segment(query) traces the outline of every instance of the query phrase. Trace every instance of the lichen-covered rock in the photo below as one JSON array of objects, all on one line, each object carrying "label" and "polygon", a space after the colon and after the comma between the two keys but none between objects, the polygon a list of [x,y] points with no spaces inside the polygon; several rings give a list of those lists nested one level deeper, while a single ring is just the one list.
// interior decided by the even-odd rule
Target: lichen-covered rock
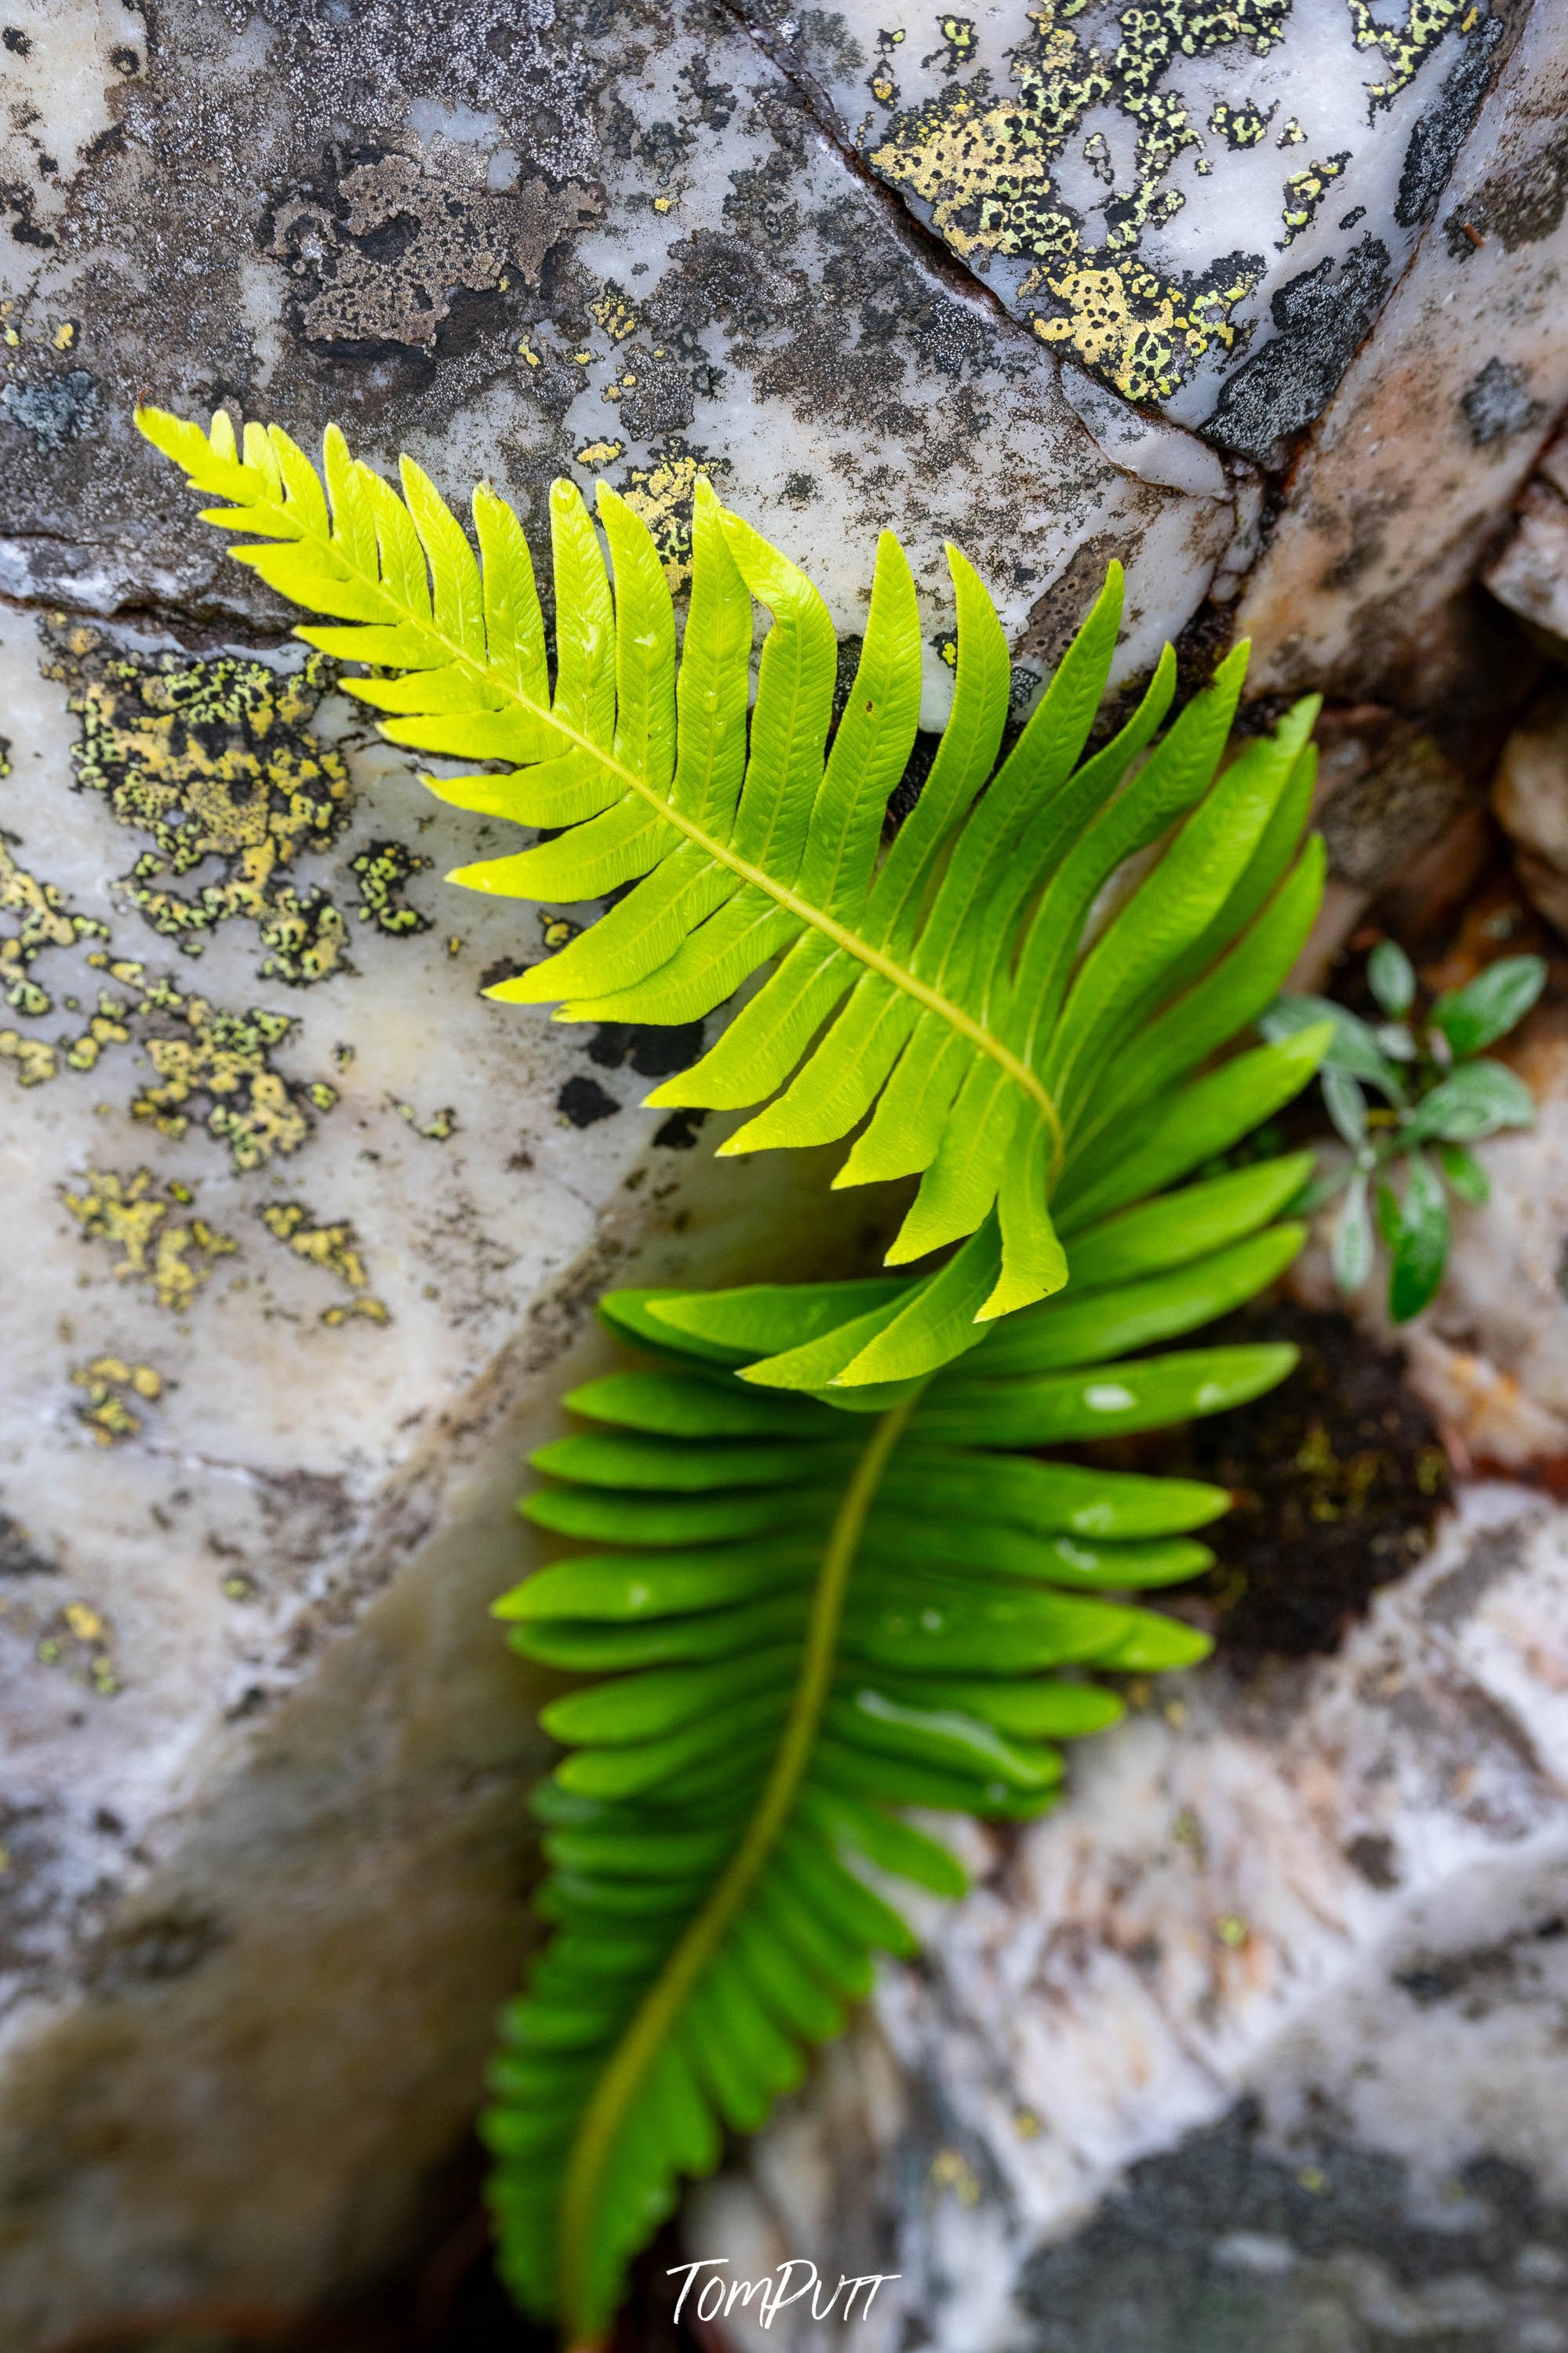
[{"label": "lichen-covered rock", "polygon": [[1468,590],[1568,396],[1568,309],[1562,293],[1568,252],[1568,153],[1562,130],[1568,100],[1568,28],[1559,9],[1531,9],[1408,269],[1298,459],[1288,504],[1241,599],[1236,621],[1259,646],[1255,684],[1290,692],[1310,685],[1351,700],[1373,696],[1408,714],[1436,716],[1460,743],[1476,734],[1523,677],[1521,640]]},{"label": "lichen-covered rock", "polygon": [[542,1762],[533,1690],[486,1614],[530,1557],[512,1509],[529,1446],[558,1423],[557,1396],[592,1350],[592,1300],[626,1268],[739,1273],[827,1239],[822,1171],[781,1156],[742,1174],[699,1149],[698,1123],[637,1109],[648,1078],[697,1050],[695,1032],[552,1029],[483,1001],[481,987],[545,944],[536,913],[457,899],[437,876],[472,848],[472,828],[431,803],[310,661],[177,648],[162,633],[14,610],[0,624],[6,827],[0,846],[0,1162],[5,1195],[4,1415],[0,1422],[0,1677],[6,1732],[0,1834],[0,2337],[24,2353],[108,2313],[159,2309],[212,2291],[295,2307],[384,2258],[474,2111],[489,2017],[526,1950],[524,1786]]},{"label": "lichen-covered rock", "polygon": [[1198,607],[1235,533],[1232,480],[1201,444],[1060,385],[1048,353],[931,260],[730,19],[707,10],[213,8],[178,0],[157,23],[64,0],[7,42],[0,382],[0,1053],[8,1325],[0,1461],[0,1654],[10,1740],[0,1824],[5,2023],[0,2073],[0,2335],[24,2353],[98,2319],[216,2293],[297,2307],[383,2260],[473,2112],[493,2003],[520,1967],[533,1694],[484,1613],[528,1559],[510,1506],[599,1288],[626,1267],[722,1279],[858,1241],[869,1211],[796,1155],[714,1168],[698,1119],[637,1110],[648,1082],[698,1051],[696,1030],[560,1029],[484,1002],[481,988],[566,935],[572,915],[458,898],[439,877],[485,847],[334,694],[331,665],[279,648],[285,613],[237,566],[129,422],[136,396],[278,417],[310,439],[331,415],[381,463],[408,447],[455,492],[489,473],[536,524],[552,475],[612,480],[650,523],[679,589],[700,472],[813,567],[847,632],[861,626],[878,529],[897,521],[928,592],[930,721],[951,684],[942,540],[959,539],[996,586],[1029,695],[1117,554],[1131,590],[1119,674],[1135,676]]},{"label": "lichen-covered rock", "polygon": [[1568,2343],[1568,2183],[1560,2124],[1568,2080],[1559,2022],[1567,1991],[1568,1520],[1545,1500],[1498,1485],[1471,1490],[1426,1564],[1384,1596],[1339,1655],[1243,1679],[1210,1665],[1079,1759],[1071,1804],[1020,1836],[976,1834],[978,1892],[936,1922],[924,1965],[888,1970],[874,2016],[749,2154],[742,2171],[699,2196],[686,2227],[691,2256],[724,2253],[742,2277],[805,2254],[826,2274],[900,2274],[851,2327],[813,2327],[803,2303],[765,2337],[738,2313],[726,2325],[737,2347],[926,2346],[946,2353],[1194,2353],[1200,2348],[1363,2353],[1394,2342],[1510,2353]]},{"label": "lichen-covered rock", "polygon": [[746,10],[770,47],[869,166],[1047,345],[1094,370],[1131,402],[1151,404],[1253,461],[1272,465],[1322,409],[1440,202],[1457,153],[1510,39],[1503,13],[1442,0],[1386,25],[1360,5],[1310,8],[1295,0],[1253,0],[1228,9],[1163,0],[1144,7],[990,5],[973,16],[858,0],[833,13],[755,0]]},{"label": "lichen-covered rock", "polygon": [[96,8],[76,16],[78,79],[103,80],[107,129],[51,181],[47,227],[12,230],[1,432],[0,586],[101,613],[152,604],[275,626],[274,601],[191,523],[189,502],[163,463],[126,430],[141,391],[189,412],[228,400],[312,438],[334,416],[373,461],[409,448],[453,493],[489,474],[538,520],[543,486],[559,472],[621,489],[682,572],[693,480],[700,471],[816,575],[844,630],[863,626],[878,530],[896,519],[929,596],[930,721],[942,712],[949,610],[942,540],[956,538],[994,586],[1033,683],[1114,554],[1127,564],[1131,589],[1121,674],[1142,670],[1198,607],[1234,533],[1232,484],[1208,451],[1153,464],[1124,446],[1152,438],[1137,417],[1085,421],[1028,332],[943,269],[845,160],[786,79],[721,11],[641,4],[607,19],[587,6],[444,5],[411,22],[391,7],[255,9],[242,32],[193,0],[175,0],[153,49],[142,39],[115,65],[98,52]]}]

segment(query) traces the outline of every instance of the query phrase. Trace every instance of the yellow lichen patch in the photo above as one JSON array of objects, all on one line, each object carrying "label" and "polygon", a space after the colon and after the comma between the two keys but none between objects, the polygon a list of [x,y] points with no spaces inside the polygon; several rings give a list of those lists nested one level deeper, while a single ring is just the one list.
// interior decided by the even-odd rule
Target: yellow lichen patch
[{"label": "yellow lichen patch", "polygon": [[710,480],[728,470],[727,461],[712,459],[678,435],[669,435],[650,448],[648,466],[629,468],[618,487],[628,506],[640,517],[651,534],[672,590],[679,591],[689,580],[691,563],[692,503],[698,479]]},{"label": "yellow lichen patch", "polygon": [[257,1212],[268,1231],[299,1256],[331,1273],[353,1290],[365,1288],[367,1282],[354,1229],[349,1220],[324,1222],[317,1220],[312,1211],[300,1202],[268,1204]]},{"label": "yellow lichen patch", "polygon": [[143,1364],[132,1364],[115,1356],[103,1356],[70,1373],[71,1383],[86,1391],[86,1401],[79,1409],[79,1417],[97,1442],[106,1447],[136,1435],[142,1426],[142,1418],[129,1401],[132,1397],[144,1403],[155,1403],[163,1397],[163,1379],[153,1367]]},{"label": "yellow lichen patch", "polygon": [[452,1106],[443,1107],[433,1113],[428,1121],[421,1123],[413,1104],[398,1100],[393,1106],[402,1119],[424,1139],[445,1143],[458,1131],[459,1124],[457,1113]]},{"label": "yellow lichen patch", "polygon": [[[1368,0],[1349,0],[1351,20],[1357,48],[1377,48],[1389,69],[1388,79],[1367,88],[1373,107],[1387,106],[1408,85],[1430,51],[1455,25],[1467,18],[1468,0],[1410,0],[1403,24],[1386,25],[1377,22]],[[1473,9],[1462,28],[1468,31],[1474,20]]]},{"label": "yellow lichen patch", "polygon": [[42,1664],[60,1668],[103,1697],[113,1696],[121,1687],[111,1651],[109,1622],[94,1605],[79,1600],[64,1605],[47,1623],[35,1650]]},{"label": "yellow lichen patch", "polygon": [[1341,151],[1321,164],[1315,161],[1303,170],[1289,175],[1285,184],[1285,204],[1282,215],[1286,234],[1277,248],[1282,250],[1310,225],[1331,184],[1342,175],[1351,159],[1349,151]]},{"label": "yellow lichen patch", "polygon": [[16,1064],[18,1082],[25,1087],[48,1082],[58,1075],[58,1062],[54,1048],[41,1040],[25,1038],[13,1029],[0,1030],[0,1059],[13,1060]]},{"label": "yellow lichen patch", "polygon": [[405,901],[402,894],[408,879],[429,867],[430,860],[408,850],[402,843],[391,840],[374,842],[351,860],[351,870],[358,880],[362,897],[357,917],[388,936],[405,937],[431,929],[430,919]]},{"label": "yellow lichen patch", "polygon": [[589,305],[591,313],[613,342],[623,342],[635,332],[639,323],[637,312],[629,299],[612,282],[607,281],[600,296]]},{"label": "yellow lichen patch", "polygon": [[101,1240],[121,1255],[113,1270],[116,1280],[146,1284],[161,1306],[178,1313],[188,1308],[219,1257],[235,1254],[237,1242],[199,1218],[186,1216],[195,1198],[188,1187],[171,1181],[160,1198],[152,1172],[142,1166],[125,1178],[112,1171],[89,1170],[79,1193],[62,1192],[65,1206],[89,1240]]},{"label": "yellow lichen patch", "polygon": [[[15,917],[16,928],[0,933],[0,992],[14,1011],[27,1017],[41,1017],[52,1010],[52,999],[31,976],[31,965],[47,948],[68,948],[89,937],[108,938],[108,928],[100,921],[70,912],[58,887],[25,871],[10,853],[16,838],[0,833],[0,917]],[[7,761],[0,775],[10,772]]]},{"label": "yellow lichen patch", "polygon": [[1261,144],[1275,109],[1271,107],[1267,113],[1248,100],[1234,106],[1221,100],[1215,106],[1209,117],[1209,127],[1233,151],[1242,151]]},{"label": "yellow lichen patch", "polygon": [[973,60],[977,46],[976,26],[973,18],[949,14],[939,16],[938,28],[945,51],[942,69],[950,74],[961,69]]},{"label": "yellow lichen patch", "polygon": [[[1289,0],[1159,0],[1122,13],[1114,50],[1081,38],[1069,21],[1080,9],[1068,4],[1030,11],[1033,35],[1011,53],[1011,93],[998,98],[984,72],[892,121],[869,145],[869,162],[881,175],[930,207],[932,225],[954,249],[984,270],[992,257],[1033,264],[1018,289],[1020,300],[1045,295],[1058,307],[1036,316],[1042,340],[1068,345],[1135,401],[1169,396],[1210,346],[1235,347],[1233,311],[1259,280],[1263,258],[1230,254],[1198,274],[1154,269],[1137,252],[1143,233],[1169,222],[1185,200],[1166,180],[1177,159],[1202,142],[1179,92],[1163,86],[1171,65],[1242,40],[1260,57],[1280,38]],[[1104,242],[1094,246],[1054,181],[1056,164],[1091,109],[1112,103],[1136,125],[1137,137],[1130,184],[1103,200]],[[1101,138],[1089,159],[1100,179],[1114,185],[1110,147]]]},{"label": "yellow lichen patch", "polygon": [[953,2147],[939,2150],[931,2161],[929,2171],[930,2187],[933,2196],[946,2192],[953,2197],[962,2207],[972,2207],[977,2204],[982,2194],[982,2185],[973,2168],[960,2151]]},{"label": "yellow lichen patch", "polygon": [[382,1301],[366,1295],[368,1281],[356,1232],[349,1220],[322,1221],[302,1202],[267,1204],[257,1212],[268,1231],[296,1255],[321,1268],[358,1296],[321,1311],[321,1322],[334,1328],[356,1317],[383,1326],[392,1322],[390,1312]]},{"label": "yellow lichen patch", "polygon": [[[234,1168],[241,1173],[298,1150],[310,1134],[310,1121],[298,1098],[306,1089],[294,1087],[270,1065],[270,1052],[295,1027],[291,1018],[258,1009],[239,1013],[222,1012],[198,995],[185,996],[164,982],[147,988],[142,1008],[169,1016],[184,1026],[176,1034],[143,1034],[144,1047],[159,1082],[143,1088],[132,1102],[132,1116],[150,1121],[163,1133],[178,1140],[191,1125],[185,1106],[199,1096],[208,1104],[203,1124],[209,1134],[227,1145]],[[337,1100],[335,1089],[318,1082],[307,1092],[319,1109],[329,1110]]]},{"label": "yellow lichen patch", "polygon": [[1034,330],[1044,342],[1069,344],[1089,364],[1098,366],[1132,398],[1168,396],[1182,381],[1181,357],[1202,355],[1214,342],[1229,350],[1237,339],[1228,314],[1257,280],[1246,270],[1228,285],[1205,290],[1194,299],[1185,299],[1137,263],[1037,272],[1026,281],[1021,292],[1048,291],[1067,306],[1066,316],[1035,316]]},{"label": "yellow lichen patch", "polygon": [[[266,951],[259,976],[301,986],[343,967],[348,937],[346,921],[324,891],[300,887],[285,871],[302,851],[328,849],[342,831],[349,812],[349,778],[340,754],[312,739],[308,725],[332,681],[331,666],[319,654],[287,676],[256,660],[228,657],[203,659],[171,654],[111,656],[90,628],[55,629],[51,675],[67,679],[83,733],[72,756],[79,784],[104,796],[119,822],[153,837],[126,880],[131,898],[155,930],[197,954],[216,926],[239,916],[256,922]],[[222,861],[225,872],[187,897],[168,885],[209,859]]]},{"label": "yellow lichen patch", "polygon": [[626,444],[620,439],[601,439],[589,442],[576,452],[576,462],[597,469],[613,462],[624,454]]},{"label": "yellow lichen patch", "polygon": [[98,996],[98,1008],[83,1032],[65,1046],[65,1061],[68,1068],[87,1071],[95,1066],[104,1047],[110,1044],[129,1042],[131,1032],[125,1022],[129,1008],[101,989]]},{"label": "yellow lichen patch", "polygon": [[322,1312],[321,1320],[323,1324],[331,1327],[340,1326],[352,1320],[366,1320],[379,1326],[389,1324],[392,1320],[390,1310],[380,1299],[361,1294],[350,1302],[331,1306]]}]

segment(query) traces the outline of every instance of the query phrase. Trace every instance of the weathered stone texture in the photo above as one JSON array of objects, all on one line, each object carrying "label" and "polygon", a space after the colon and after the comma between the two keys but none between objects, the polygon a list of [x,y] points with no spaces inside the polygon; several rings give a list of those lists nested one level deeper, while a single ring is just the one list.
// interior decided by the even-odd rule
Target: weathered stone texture
[{"label": "weathered stone texture", "polygon": [[1548,691],[1534,703],[1507,741],[1491,792],[1492,812],[1513,845],[1515,866],[1521,884],[1537,911],[1563,934],[1568,937],[1568,700],[1560,689]]},{"label": "weathered stone texture", "polygon": [[189,412],[226,400],[313,437],[335,415],[374,459],[409,447],[454,492],[488,472],[534,522],[553,473],[615,480],[650,522],[679,587],[698,471],[812,565],[847,631],[862,618],[877,530],[895,517],[930,591],[930,719],[945,707],[942,539],[959,538],[997,586],[1032,691],[1114,552],[1131,575],[1122,675],[1137,674],[1198,606],[1234,532],[1233,486],[1210,452],[1128,417],[1082,418],[1026,334],[925,257],[916,233],[856,175],[773,65],[721,15],[464,10],[169,8],[155,26],[63,0],[6,47],[0,421],[5,834],[0,846],[0,1050],[9,1320],[0,1480],[0,1623],[9,1736],[0,1819],[7,2010],[0,2166],[0,2328],[20,2349],[102,2316],[220,2291],[298,2306],[386,2258],[424,2179],[471,2116],[493,2002],[521,1961],[522,1787],[538,1764],[531,1684],[509,1662],[484,1607],[527,1563],[509,1506],[597,1289],[625,1269],[734,1276],[848,1244],[871,1211],[852,1197],[794,1216],[823,1172],[795,1158],[713,1168],[697,1121],[635,1110],[648,1080],[698,1050],[694,1033],[561,1030],[482,1001],[485,982],[537,956],[570,918],[457,897],[439,876],[485,846],[484,829],[436,807],[332,689],[331,666],[277,650],[286,614],[236,565],[129,422],[140,391]]},{"label": "weathered stone texture", "polygon": [[[1042,2353],[1369,2353],[1392,2342],[1547,2353],[1568,2331],[1568,2175],[1557,2121],[1568,2091],[1560,2025],[1568,1991],[1568,1857],[1563,1784],[1568,1767],[1568,1559],[1562,1515],[1518,1489],[1474,1488],[1425,1566],[1384,1595],[1339,1657],[1243,1681],[1206,1669],[1079,1757],[1071,1807],[1017,1838],[975,1835],[980,1889],[959,1912],[937,1918],[924,1965],[889,1970],[868,2025],[749,2155],[745,2174],[698,2197],[686,2231],[692,2254],[725,2252],[742,2275],[808,2249],[825,2273],[900,2272],[865,2320],[844,2331],[798,2319],[787,2344]],[[776,2343],[746,2324],[727,2324],[740,2347]]]},{"label": "weathered stone texture", "polygon": [[1351,698],[1373,694],[1409,712],[1442,711],[1457,723],[1499,699],[1500,677],[1519,661],[1481,600],[1465,594],[1568,396],[1568,193],[1563,126],[1568,98],[1568,45],[1560,11],[1532,9],[1409,270],[1297,463],[1288,507],[1240,601],[1237,622],[1259,646],[1256,685],[1293,692],[1310,684]]},{"label": "weathered stone texture", "polygon": [[1526,484],[1518,503],[1517,520],[1504,544],[1481,575],[1492,595],[1521,619],[1547,653],[1558,663],[1568,662],[1568,437],[1561,433],[1542,455],[1535,473]]},{"label": "weathered stone texture", "polygon": [[1275,0],[1221,9],[1173,0],[1138,8],[986,6],[973,16],[857,0],[833,13],[756,0],[746,10],[773,50],[870,167],[1049,346],[1095,370],[1132,402],[1150,403],[1250,459],[1273,464],[1322,409],[1441,201],[1456,155],[1511,38],[1513,13],[1442,1],[1386,23],[1361,5],[1318,7]]},{"label": "weathered stone texture", "polygon": [[877,531],[895,514],[931,601],[931,717],[942,709],[943,536],[960,540],[1019,629],[1078,548],[1091,540],[1127,563],[1131,588],[1123,673],[1142,670],[1198,606],[1232,533],[1230,484],[1212,464],[1184,481],[1123,463],[1082,427],[1029,335],[925,254],[916,233],[849,168],[784,78],[721,13],[633,7],[608,22],[585,10],[453,7],[405,23],[389,9],[246,11],[242,27],[185,1],[113,76],[103,103],[113,121],[43,228],[15,218],[0,530],[0,585],[105,613],[146,603],[270,624],[277,607],[190,522],[187,501],[162,461],[127,436],[129,407],[143,387],[186,412],[230,399],[313,438],[333,415],[374,460],[406,446],[456,492],[488,472],[533,516],[554,473],[606,479],[629,495],[679,564],[692,480],[700,470],[816,572],[844,629],[863,620]]}]

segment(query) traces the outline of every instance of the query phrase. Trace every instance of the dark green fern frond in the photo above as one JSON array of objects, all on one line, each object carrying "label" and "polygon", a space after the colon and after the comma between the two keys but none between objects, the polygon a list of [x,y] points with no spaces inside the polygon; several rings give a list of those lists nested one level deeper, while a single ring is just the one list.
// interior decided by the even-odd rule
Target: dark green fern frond
[{"label": "dark green fern frond", "polygon": [[[395,743],[445,757],[506,765],[428,784],[446,801],[556,835],[453,878],[486,893],[573,902],[626,892],[555,956],[489,992],[510,1002],[561,1001],[558,1018],[684,1023],[712,1011],[765,964],[774,967],[709,1053],[648,1098],[658,1103],[760,1110],[721,1149],[829,1143],[860,1130],[836,1182],[921,1179],[888,1262],[905,1265],[959,1245],[951,1262],[868,1313],[826,1377],[845,1390],[922,1376],[974,1342],[984,1324],[1062,1287],[1068,1219],[1110,1203],[1124,1157],[1170,1160],[1173,1136],[1201,1114],[1223,1148],[1311,1075],[1300,1052],[1272,1046],[1230,1068],[1216,1103],[1186,1081],[1271,1002],[1310,924],[1321,886],[1321,850],[1300,845],[1311,790],[1310,698],[1217,774],[1246,668],[1240,648],[1166,730],[1176,670],[1168,648],[1141,703],[1110,744],[1083,758],[1110,672],[1122,603],[1117,566],[1018,740],[1000,762],[1010,678],[1007,644],[992,600],[962,554],[948,550],[958,615],[953,710],[920,797],[884,858],[882,821],[914,742],[921,687],[921,625],[910,568],[892,534],[881,536],[863,652],[831,743],[837,647],[826,607],[806,576],[698,483],[689,608],[679,660],[671,598],[651,536],[629,507],[601,483],[597,507],[612,565],[574,486],[552,490],[556,636],[552,680],[528,548],[514,513],[486,486],[473,494],[475,548],[423,471],[405,459],[401,498],[328,429],[321,474],[278,427],[198,427],[145,408],[141,429],[223,505],[206,519],[258,540],[233,552],[282,594],[335,621],[297,632],[313,645],[384,673],[350,682]],[[1168,835],[1163,853],[1097,933],[1106,886]],[[771,615],[750,710],[754,601]]]},{"label": "dark green fern frond", "polygon": [[544,1712],[569,1752],[537,1798],[552,1871],[538,1903],[556,1931],[525,1995],[508,2010],[486,2128],[504,2272],[531,2310],[563,2319],[570,2345],[597,2344],[619,2297],[626,2263],[674,2206],[679,2180],[717,2164],[724,2127],[752,2131],[871,1983],[876,1952],[910,1953],[911,1931],[860,1866],[952,1896],[965,1883],[950,1852],[901,1818],[906,1805],[1010,1820],[1037,1815],[1056,1799],[1062,1741],[1114,1722],[1121,1703],[1089,1672],[1159,1671],[1201,1659],[1209,1644],[1188,1626],[1118,1597],[1194,1577],[1213,1556],[1190,1533],[1226,1509],[1222,1489],[1042,1461],[1031,1450],[1184,1419],[1250,1399],[1284,1377],[1296,1352],[1275,1345],[1124,1354],[1185,1335],[1273,1281],[1300,1245],[1302,1228],[1268,1222],[1304,1181],[1310,1155],[1215,1177],[1083,1229],[1072,1291],[996,1325],[966,1360],[871,1417],[742,1384],[733,1368],[841,1326],[884,1282],[699,1294],[624,1292],[603,1303],[611,1328],[663,1362],[593,1382],[567,1401],[599,1428],[545,1446],[534,1460],[554,1482],[527,1500],[532,1520],[595,1548],[536,1574],[497,1606],[527,1656],[596,1678]]}]

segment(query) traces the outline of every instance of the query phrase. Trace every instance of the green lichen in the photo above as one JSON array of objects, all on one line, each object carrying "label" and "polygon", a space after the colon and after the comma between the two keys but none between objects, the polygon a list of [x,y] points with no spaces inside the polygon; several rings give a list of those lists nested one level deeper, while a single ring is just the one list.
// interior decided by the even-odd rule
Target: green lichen
[{"label": "green lichen", "polygon": [[[218,926],[238,917],[255,921],[265,951],[258,976],[304,987],[345,967],[349,926],[331,897],[317,886],[301,887],[288,871],[301,853],[329,849],[342,832],[351,807],[348,773],[340,754],[313,739],[308,727],[332,680],[331,665],[313,653],[300,670],[286,675],[251,659],[110,653],[91,628],[56,621],[50,632],[56,654],[47,672],[71,685],[69,706],[82,724],[72,759],[79,786],[103,796],[119,823],[152,837],[124,881],[130,898],[154,931],[197,955]],[[212,859],[221,862],[223,874],[185,896],[170,884]]]}]

